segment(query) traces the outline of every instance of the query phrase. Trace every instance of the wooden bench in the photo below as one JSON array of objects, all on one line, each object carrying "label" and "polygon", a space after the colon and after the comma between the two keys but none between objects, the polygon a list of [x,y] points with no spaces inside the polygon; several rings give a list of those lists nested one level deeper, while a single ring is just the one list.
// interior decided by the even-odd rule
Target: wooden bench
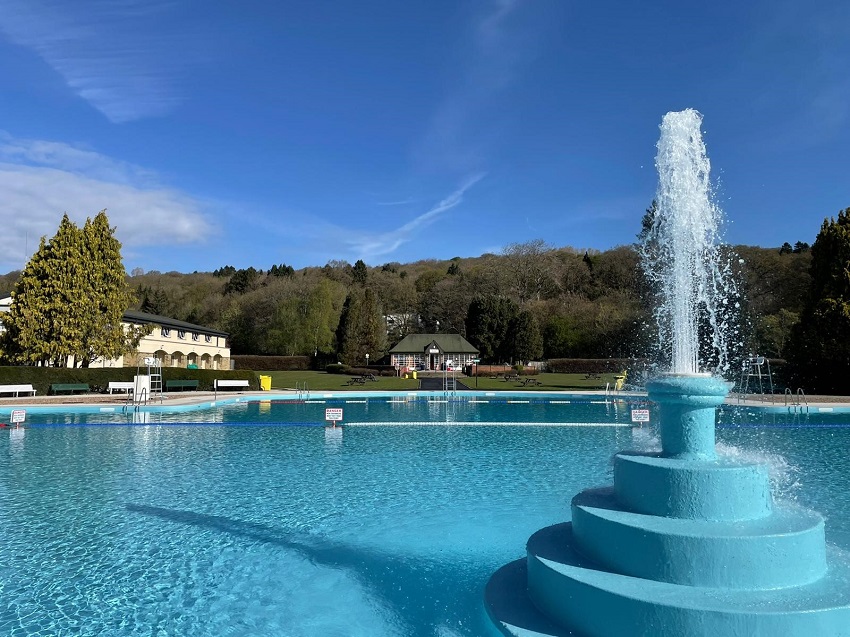
[{"label": "wooden bench", "polygon": [[200,382],[196,379],[171,379],[165,381],[165,386],[166,390],[170,390],[174,389],[185,390],[190,389],[197,390]]},{"label": "wooden bench", "polygon": [[66,392],[72,394],[78,392],[86,393],[90,391],[90,385],[83,383],[58,383],[50,385],[50,393],[57,394]]},{"label": "wooden bench", "polygon": [[36,391],[31,384],[19,384],[17,385],[0,385],[0,394],[4,394],[6,393],[13,394],[17,398],[21,393],[35,395]]},{"label": "wooden bench", "polygon": [[128,393],[132,392],[134,388],[134,383],[131,381],[109,381],[107,389],[108,393],[111,394],[115,391],[120,391]]},{"label": "wooden bench", "polygon": [[214,379],[214,388],[216,391],[221,388],[243,388],[247,389],[250,388],[250,381],[243,379]]}]

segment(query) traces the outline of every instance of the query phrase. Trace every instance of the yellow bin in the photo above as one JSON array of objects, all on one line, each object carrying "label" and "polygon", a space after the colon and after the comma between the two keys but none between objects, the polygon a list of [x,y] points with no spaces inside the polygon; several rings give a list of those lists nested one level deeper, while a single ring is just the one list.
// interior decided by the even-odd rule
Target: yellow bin
[{"label": "yellow bin", "polygon": [[414,370],[412,373],[412,377],[413,379],[417,379],[417,371]]},{"label": "yellow bin", "polygon": [[272,377],[267,375],[259,375],[260,386],[261,390],[266,391],[270,391],[271,387]]}]

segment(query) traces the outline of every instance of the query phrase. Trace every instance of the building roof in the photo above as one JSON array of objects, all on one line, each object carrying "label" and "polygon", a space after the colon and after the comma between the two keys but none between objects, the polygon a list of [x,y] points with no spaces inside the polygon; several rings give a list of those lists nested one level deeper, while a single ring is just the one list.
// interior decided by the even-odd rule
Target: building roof
[{"label": "building roof", "polygon": [[391,354],[398,354],[421,353],[434,341],[445,354],[478,354],[479,350],[477,349],[459,334],[410,334],[403,339],[388,352]]},{"label": "building roof", "polygon": [[195,332],[206,335],[227,337],[229,333],[159,315],[151,314],[135,310],[129,310],[124,313],[123,318],[127,323],[144,324],[152,324],[167,328]]}]

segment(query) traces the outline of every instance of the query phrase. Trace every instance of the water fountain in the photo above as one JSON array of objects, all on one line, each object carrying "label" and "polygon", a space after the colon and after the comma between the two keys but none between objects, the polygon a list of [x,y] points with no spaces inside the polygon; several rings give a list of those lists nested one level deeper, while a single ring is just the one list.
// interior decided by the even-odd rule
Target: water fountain
[{"label": "water fountain", "polygon": [[541,529],[528,540],[526,558],[504,566],[491,577],[485,592],[485,606],[495,626],[505,635],[532,637],[571,635],[747,635],[850,636],[850,563],[846,555],[825,544],[823,519],[819,514],[789,503],[773,502],[766,465],[718,456],[715,451],[715,410],[729,392],[729,384],[700,368],[700,351],[710,350],[714,371],[728,369],[723,342],[727,301],[721,257],[715,243],[719,213],[710,200],[708,162],[700,133],[701,115],[691,109],[664,116],[656,161],[659,173],[656,219],[644,255],[663,300],[657,314],[662,343],[666,343],[670,371],[647,384],[649,396],[659,407],[661,452],[620,452],[614,458],[614,486],[584,490],[572,499],[572,521]]}]

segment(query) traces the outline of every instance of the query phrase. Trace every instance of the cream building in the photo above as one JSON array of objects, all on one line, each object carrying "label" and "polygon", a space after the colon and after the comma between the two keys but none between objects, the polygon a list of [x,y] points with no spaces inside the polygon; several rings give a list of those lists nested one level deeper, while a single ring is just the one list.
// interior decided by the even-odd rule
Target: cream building
[{"label": "cream building", "polygon": [[[129,310],[123,314],[123,325],[127,328],[134,325],[153,325],[153,331],[141,340],[136,352],[111,360],[98,360],[92,363],[91,367],[103,367],[107,368],[144,366],[146,358],[156,357],[163,367],[196,367],[200,369],[230,369],[230,349],[227,343],[228,333],[162,316],[133,310]],[[12,302],[11,295],[0,295],[0,312],[8,312]]]}]

